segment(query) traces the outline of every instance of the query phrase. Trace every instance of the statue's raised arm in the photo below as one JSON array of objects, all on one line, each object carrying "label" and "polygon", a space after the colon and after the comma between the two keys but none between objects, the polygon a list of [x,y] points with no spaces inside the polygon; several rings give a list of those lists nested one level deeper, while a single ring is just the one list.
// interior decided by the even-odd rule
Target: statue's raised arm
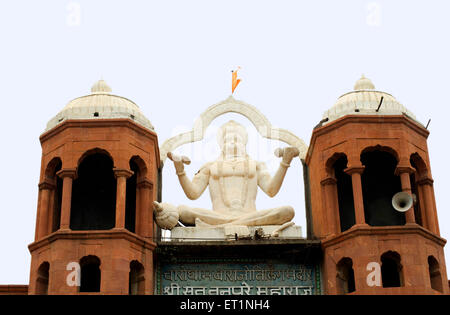
[{"label": "statue's raised arm", "polygon": [[202,194],[208,185],[209,177],[209,171],[207,167],[204,167],[196,174],[191,182],[187,176],[184,169],[184,164],[188,165],[191,163],[190,159],[184,156],[179,157],[171,152],[170,151],[167,155],[169,159],[173,161],[177,176],[178,176],[180,184],[187,197],[192,200],[198,199]]},{"label": "statue's raised arm", "polygon": [[278,193],[280,189],[286,174],[288,168],[293,158],[299,156],[299,150],[294,147],[289,147],[282,149],[277,149],[274,154],[278,157],[282,157],[279,168],[273,177],[270,176],[264,163],[260,162],[257,166],[258,180],[258,185],[268,196],[273,197]]}]

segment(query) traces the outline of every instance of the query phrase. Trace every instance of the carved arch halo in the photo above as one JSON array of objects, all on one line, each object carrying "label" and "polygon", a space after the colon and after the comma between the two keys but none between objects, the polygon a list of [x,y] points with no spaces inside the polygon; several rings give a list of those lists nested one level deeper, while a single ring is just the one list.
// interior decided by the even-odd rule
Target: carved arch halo
[{"label": "carved arch halo", "polygon": [[304,141],[291,132],[287,130],[279,128],[274,128],[269,121],[258,109],[253,106],[229,96],[226,100],[220,102],[209,107],[199,116],[195,122],[192,130],[188,132],[182,133],[166,140],[160,147],[160,159],[163,164],[167,157],[167,153],[172,151],[184,144],[195,142],[202,140],[206,130],[213,120],[218,117],[227,113],[233,112],[244,116],[251,121],[261,136],[268,139],[277,140],[281,141],[298,148],[300,152],[299,157],[302,161],[305,159],[308,148]]}]

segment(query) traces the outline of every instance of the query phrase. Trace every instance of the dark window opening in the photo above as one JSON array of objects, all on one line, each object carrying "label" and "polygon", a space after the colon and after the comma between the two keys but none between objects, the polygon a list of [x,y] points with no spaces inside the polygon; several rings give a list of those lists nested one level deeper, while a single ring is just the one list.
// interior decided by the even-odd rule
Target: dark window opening
[{"label": "dark window opening", "polygon": [[351,293],[355,291],[355,282],[353,266],[352,260],[349,258],[342,258],[337,265],[337,271],[336,282],[338,294],[344,294]]},{"label": "dark window opening", "polygon": [[116,185],[116,181],[113,171],[113,162],[106,154],[96,153],[86,157],[80,164],[78,168],[78,178],[73,182],[70,229],[75,230],[104,230],[113,228],[115,225]]},{"label": "dark window opening", "polygon": [[440,292],[443,293],[443,289],[442,280],[441,274],[438,261],[432,256],[429,256],[428,258],[429,274],[431,287],[432,289]]},{"label": "dark window opening", "polygon": [[347,159],[345,156],[341,156],[334,164],[335,177],[337,182],[338,201],[339,207],[339,211],[341,232],[346,231],[356,223],[355,216],[353,194],[352,181],[351,176],[344,172],[347,167]]},{"label": "dark window opening", "polygon": [[54,232],[59,229],[61,211],[62,191],[62,179],[55,174],[62,168],[62,163],[61,159],[57,157],[57,158],[52,159],[47,168],[45,176],[56,185],[52,192],[51,198],[54,198],[50,202],[50,210],[49,208],[50,215],[48,224],[50,231],[48,232]]},{"label": "dark window opening", "polygon": [[46,295],[48,294],[49,276],[49,268],[50,266],[48,262],[43,262],[38,269],[37,273],[36,286],[36,294],[41,295]]},{"label": "dark window opening", "polygon": [[100,261],[98,257],[92,256],[85,256],[80,261],[81,271],[80,292],[100,292],[101,276],[100,265]]},{"label": "dark window opening", "polygon": [[382,262],[381,269],[382,281],[383,287],[399,287],[403,286],[402,271],[402,267],[400,263],[401,258],[399,254],[391,251],[386,253],[381,256],[381,264]]},{"label": "dark window opening", "polygon": [[126,190],[126,201],[125,224],[125,228],[134,233],[135,233],[136,213],[136,205],[137,197],[136,199],[137,189],[137,177],[139,174],[139,169],[137,165],[134,161],[130,161],[130,169],[135,173],[127,179]]},{"label": "dark window opening", "polygon": [[396,158],[388,152],[375,150],[361,154],[361,163],[366,166],[362,176],[362,185],[364,204],[364,208],[366,223],[372,226],[382,226],[405,225],[405,214],[395,210],[392,205],[392,197],[397,193],[401,191],[401,185],[400,178],[394,174],[396,168],[397,162]]},{"label": "dark window opening", "polygon": [[129,295],[143,295],[145,292],[145,282],[144,267],[140,263],[136,261],[132,261],[130,264],[129,283]]}]

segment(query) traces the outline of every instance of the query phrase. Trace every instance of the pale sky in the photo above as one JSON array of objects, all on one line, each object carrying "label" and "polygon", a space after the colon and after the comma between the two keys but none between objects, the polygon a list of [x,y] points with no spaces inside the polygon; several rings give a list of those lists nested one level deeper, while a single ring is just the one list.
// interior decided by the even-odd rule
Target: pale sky
[{"label": "pale sky", "polygon": [[[257,107],[275,126],[288,129],[309,144],[312,129],[322,118],[323,112],[332,106],[340,95],[351,90],[355,82],[362,74],[371,79],[377,89],[390,93],[415,114],[424,125],[431,119],[428,143],[442,238],[450,237],[447,187],[450,176],[448,165],[448,117],[450,113],[448,95],[450,64],[449,59],[450,1],[350,1],[249,0],[203,1],[141,1],[59,0],[31,1],[0,1],[0,81],[2,122],[0,129],[2,152],[0,156],[0,197],[2,204],[0,215],[0,284],[27,284],[29,279],[30,255],[27,247],[34,239],[41,152],[39,136],[44,130],[47,122],[72,99],[89,93],[91,85],[102,77],[112,88],[113,92],[136,102],[155,127],[160,143],[179,132],[190,129],[194,121],[207,107],[225,99],[230,95],[231,70],[239,66],[241,80],[234,97]],[[288,204],[296,209],[295,222],[306,231],[302,167],[297,159],[292,165],[280,192],[273,200],[258,193],[257,206],[262,208]],[[252,128],[246,119],[234,113],[216,119],[209,129],[206,142],[179,150],[193,155],[196,150],[206,150],[202,158],[195,158],[187,170],[188,175],[194,174],[200,165],[214,158],[215,142],[214,132],[220,124],[232,118]],[[164,169],[163,201],[209,207],[208,191],[196,202],[187,200],[178,184],[172,164]],[[271,153],[279,145],[252,138],[262,144],[250,153],[254,158],[267,161],[268,165],[276,166],[279,160]],[[450,259],[450,250],[446,247],[446,260]]]}]

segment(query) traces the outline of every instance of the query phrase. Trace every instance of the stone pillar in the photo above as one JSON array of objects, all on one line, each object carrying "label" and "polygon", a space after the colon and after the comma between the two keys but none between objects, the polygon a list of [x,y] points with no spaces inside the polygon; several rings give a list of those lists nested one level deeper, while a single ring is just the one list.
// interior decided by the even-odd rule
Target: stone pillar
[{"label": "stone pillar", "polygon": [[50,202],[50,198],[55,187],[56,186],[48,181],[44,181],[39,184],[40,198],[42,199],[40,200],[39,219],[39,225],[37,233],[37,239],[40,239],[48,234],[48,227],[51,223],[49,221]]},{"label": "stone pillar", "polygon": [[[410,195],[412,195],[410,176],[410,174],[414,173],[414,169],[408,166],[398,166],[395,171],[395,175],[399,176],[401,181],[401,185],[402,191],[407,193]],[[414,204],[410,209],[405,212],[406,224],[411,224],[415,223]]]},{"label": "stone pillar", "polygon": [[127,178],[131,177],[134,173],[132,171],[125,169],[114,169],[114,174],[116,178],[117,182],[116,205],[116,215],[115,228],[121,229],[125,228],[125,221],[126,199],[126,190]]},{"label": "stone pillar", "polygon": [[137,184],[140,194],[139,213],[136,214],[136,220],[139,220],[140,230],[140,235],[146,238],[153,238],[153,205],[151,204],[153,192],[153,183],[145,178]]},{"label": "stone pillar", "polygon": [[346,169],[344,171],[351,176],[352,180],[353,196],[354,200],[355,216],[356,225],[367,225],[365,221],[364,207],[364,203],[362,189],[361,179],[361,175],[364,171],[364,166],[355,166],[353,167],[349,167]]},{"label": "stone pillar", "polygon": [[425,177],[416,182],[419,187],[421,192],[422,192],[421,197],[423,198],[425,211],[424,212],[426,217],[427,227],[430,231],[438,235],[439,235],[439,229],[437,221],[437,216],[434,202],[433,193],[434,195],[433,188],[433,181],[430,177]]},{"label": "stone pillar", "polygon": [[325,206],[326,210],[324,214],[326,216],[327,228],[326,234],[337,235],[340,231],[340,226],[339,213],[338,200],[336,199],[337,185],[337,180],[333,177],[329,176],[321,181],[321,185],[323,186]]},{"label": "stone pillar", "polygon": [[38,239],[39,231],[40,218],[41,206],[41,191],[39,188],[38,193],[38,198],[37,213],[36,217],[35,232],[35,241]]},{"label": "stone pillar", "polygon": [[60,230],[70,230],[71,203],[72,191],[72,187],[73,181],[76,177],[76,169],[64,169],[57,172],[57,176],[62,177],[63,181],[61,212],[60,225]]},{"label": "stone pillar", "polygon": [[56,190],[57,190],[56,181],[55,184],[50,192],[49,197],[50,198],[49,203],[48,219],[47,220],[48,224],[47,225],[47,235],[51,234],[53,231],[53,227],[55,212],[54,210],[56,205],[55,204],[55,194],[57,193]]}]

